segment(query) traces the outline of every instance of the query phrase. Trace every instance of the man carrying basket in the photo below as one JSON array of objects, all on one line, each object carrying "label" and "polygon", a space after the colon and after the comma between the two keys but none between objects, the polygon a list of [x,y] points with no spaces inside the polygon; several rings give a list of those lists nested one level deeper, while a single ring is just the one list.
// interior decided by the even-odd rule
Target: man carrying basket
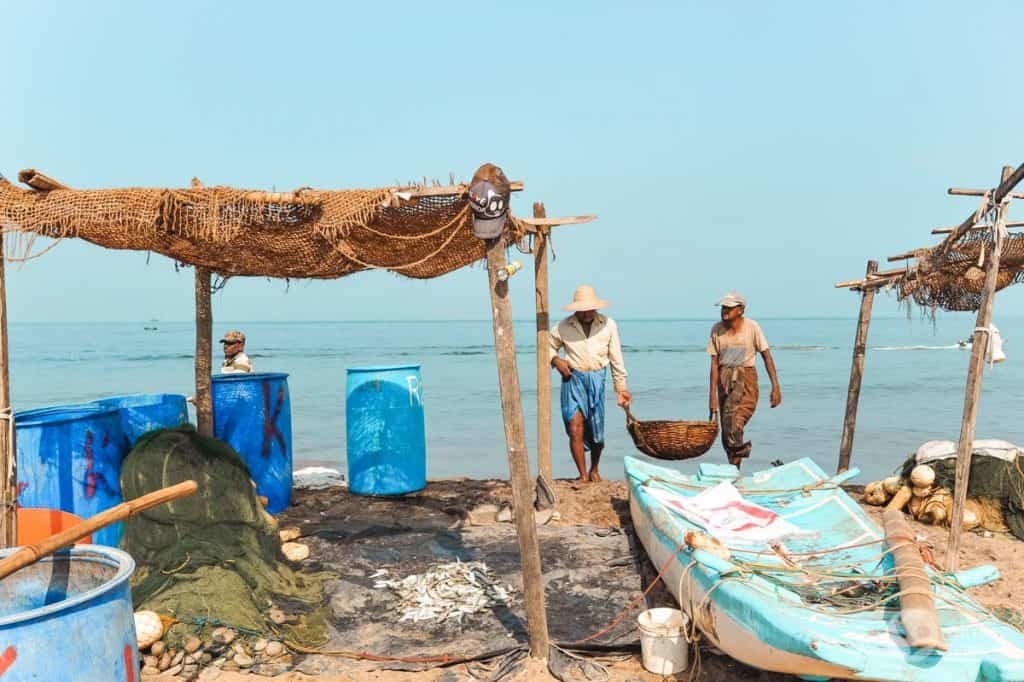
[{"label": "man carrying basket", "polygon": [[[578,469],[580,482],[601,481],[598,466],[604,446],[605,386],[609,365],[619,406],[625,408],[631,403],[631,396],[626,385],[627,372],[624,365],[618,329],[614,320],[595,311],[608,306],[607,301],[599,299],[592,286],[582,285],[575,290],[573,301],[562,309],[574,313],[560,322],[550,331],[551,365],[562,375],[561,402],[562,417],[569,438],[572,457]],[[588,449],[591,454],[591,468],[587,471],[585,453]],[[565,348],[565,358],[559,357],[559,351]]]},{"label": "man carrying basket", "polygon": [[782,403],[782,397],[774,362],[763,332],[756,321],[744,318],[745,300],[741,294],[730,292],[719,301],[721,321],[713,326],[707,351],[711,358],[709,405],[712,419],[720,415],[722,442],[730,464],[739,467],[743,459],[750,456],[752,443],[744,438],[744,428],[756,410],[759,394],[758,380],[755,366],[756,354],[761,353],[771,384],[770,404],[773,409]]}]

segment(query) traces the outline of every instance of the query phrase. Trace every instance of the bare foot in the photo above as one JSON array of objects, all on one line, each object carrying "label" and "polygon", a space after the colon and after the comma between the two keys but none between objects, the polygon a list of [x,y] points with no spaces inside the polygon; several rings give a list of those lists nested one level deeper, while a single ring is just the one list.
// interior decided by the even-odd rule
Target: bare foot
[{"label": "bare foot", "polygon": [[581,477],[574,481],[573,482],[574,487],[580,484],[584,484],[590,482],[591,479],[587,476],[581,476]]},{"label": "bare foot", "polygon": [[603,480],[599,474],[597,470],[591,470],[589,474],[589,480],[592,482],[599,482]]}]

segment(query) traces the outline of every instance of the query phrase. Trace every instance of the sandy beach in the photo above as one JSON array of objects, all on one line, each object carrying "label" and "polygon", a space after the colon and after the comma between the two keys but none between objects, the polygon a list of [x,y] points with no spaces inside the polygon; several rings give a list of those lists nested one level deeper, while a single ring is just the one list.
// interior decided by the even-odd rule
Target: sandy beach
[{"label": "sandy beach", "polygon": [[[349,556],[346,561],[329,560],[330,543],[324,539],[333,533],[347,544],[367,532],[362,520],[372,518],[378,537],[409,532],[441,537],[445,534],[467,534],[476,530],[511,531],[511,523],[473,523],[471,511],[485,505],[503,506],[512,498],[508,483],[494,480],[447,479],[431,481],[423,492],[391,500],[353,496],[342,488],[297,492],[295,502],[280,518],[282,525],[295,523],[302,532],[302,540],[313,549],[307,564],[314,568],[352,569],[359,564]],[[555,482],[557,514],[543,530],[555,532],[602,528],[631,535],[626,484],[615,480],[583,485],[565,479]],[[414,671],[389,669],[389,665],[315,655],[295,656],[295,670],[270,677],[275,680],[378,680],[382,682],[472,680],[486,678],[487,662],[474,662]],[[1015,608],[1014,595],[1024,583],[1024,550],[1012,536],[966,533],[961,546],[961,568],[990,563],[999,568],[1001,578],[998,582],[971,590],[972,596],[986,607]],[[676,678],[721,682],[740,679],[764,682],[796,678],[751,668],[701,645],[696,676],[681,675]],[[593,655],[588,659],[600,665],[609,680],[619,681],[672,679],[650,674],[643,669],[635,645],[624,645],[613,651]],[[523,658],[504,668],[502,679],[527,680],[557,679],[536,662]],[[910,521],[914,532],[924,543],[943,548],[947,530]],[[228,681],[254,678],[251,673],[207,668],[198,679]],[[628,570],[640,573],[644,587],[656,573],[641,548]],[[658,585],[648,596],[646,606],[676,606],[671,596]],[[549,623],[554,631],[566,616],[565,608],[554,607],[549,583]],[[617,615],[639,591],[623,592],[621,603],[611,604],[603,616]],[[347,642],[346,649],[371,651],[377,642],[357,640]],[[624,630],[632,630],[639,608],[624,618]],[[880,507],[864,506],[872,517],[880,520]],[[848,490],[858,500],[861,489],[855,485]],[[586,626],[595,631],[606,622],[591,622]],[[315,674],[300,672],[318,666],[322,672]],[[402,624],[394,624],[394,635],[402,632]],[[546,561],[546,569],[558,571]]]}]

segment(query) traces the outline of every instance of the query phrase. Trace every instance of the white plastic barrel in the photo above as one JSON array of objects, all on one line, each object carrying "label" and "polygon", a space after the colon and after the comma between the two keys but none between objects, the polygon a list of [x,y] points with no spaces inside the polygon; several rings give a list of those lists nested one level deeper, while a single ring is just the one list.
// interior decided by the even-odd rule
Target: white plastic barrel
[{"label": "white plastic barrel", "polygon": [[680,610],[669,608],[653,608],[640,613],[637,620],[639,625],[643,667],[650,672],[659,675],[671,675],[685,671],[688,666],[688,644],[686,630],[688,619]]}]

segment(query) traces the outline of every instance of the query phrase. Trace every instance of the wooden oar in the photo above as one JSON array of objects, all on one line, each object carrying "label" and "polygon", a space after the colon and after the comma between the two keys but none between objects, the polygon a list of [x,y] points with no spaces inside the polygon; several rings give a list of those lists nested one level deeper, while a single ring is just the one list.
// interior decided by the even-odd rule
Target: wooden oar
[{"label": "wooden oar", "polygon": [[158,505],[195,494],[198,486],[195,481],[189,480],[181,483],[146,494],[133,500],[127,501],[93,516],[77,525],[53,535],[35,544],[23,547],[0,561],[0,580],[44,557],[72,544],[76,541],[114,523],[121,521]]}]

